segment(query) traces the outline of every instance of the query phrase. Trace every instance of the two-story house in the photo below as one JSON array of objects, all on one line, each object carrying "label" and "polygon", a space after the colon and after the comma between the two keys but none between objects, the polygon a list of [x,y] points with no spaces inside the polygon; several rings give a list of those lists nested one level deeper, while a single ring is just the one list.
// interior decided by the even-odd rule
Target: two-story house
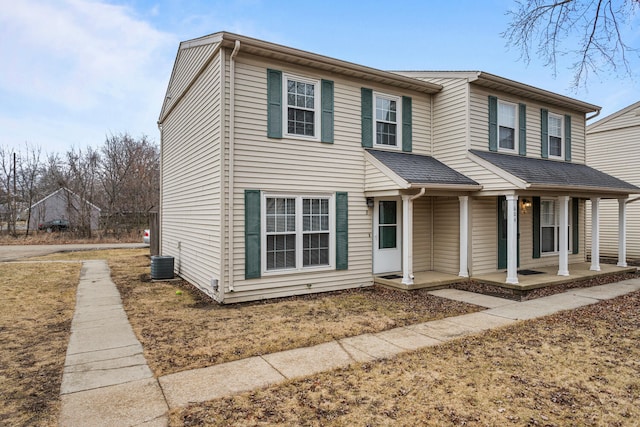
[{"label": "two-story house", "polygon": [[[394,281],[404,288],[423,286],[424,277],[441,284],[489,273],[504,272],[504,284],[518,285],[518,270],[555,265],[559,275],[570,276],[570,263],[585,261],[584,207],[586,199],[621,198],[640,189],[584,165],[585,116],[600,109],[596,106],[482,72],[387,72],[225,32],[184,42],[180,45],[159,121],[161,132],[161,171],[160,246],[162,255],[174,256],[176,272],[218,301],[235,302],[365,286],[377,281]],[[591,269],[600,269],[597,255]]]},{"label": "two-story house", "polygon": [[[586,149],[587,164],[604,172],[613,174],[630,183],[640,186],[640,170],[637,169],[640,162],[640,151],[637,144],[640,140],[640,102],[636,102],[588,125],[586,129]],[[633,197],[629,199],[621,198],[617,200],[603,200],[600,206],[600,254],[608,258],[612,258],[617,256],[621,246],[626,247],[626,258],[637,262],[640,258],[640,198]],[[621,234],[618,226],[620,212],[624,210],[627,218],[626,233]],[[587,225],[589,225],[589,216],[587,216]],[[591,237],[587,232],[587,241]]]}]

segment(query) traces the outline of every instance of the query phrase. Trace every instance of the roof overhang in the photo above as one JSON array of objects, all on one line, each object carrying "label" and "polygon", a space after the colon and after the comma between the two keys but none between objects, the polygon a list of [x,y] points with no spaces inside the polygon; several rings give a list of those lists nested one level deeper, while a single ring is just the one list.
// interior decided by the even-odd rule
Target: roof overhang
[{"label": "roof overhang", "polygon": [[524,157],[515,155],[475,150],[470,150],[469,155],[472,160],[495,173],[498,173],[514,185],[516,189],[541,191],[589,194],[602,197],[625,197],[631,194],[640,194],[640,188],[631,184],[586,165],[552,160]]},{"label": "roof overhang", "polygon": [[477,71],[476,74],[468,79],[470,83],[486,88],[508,93],[519,97],[532,99],[540,102],[557,106],[562,108],[581,112],[585,114],[593,112],[599,112],[602,107],[578,100],[522,83],[485,72]]},{"label": "roof overhang", "polygon": [[397,87],[408,90],[430,94],[439,92],[443,87],[437,84],[418,80],[412,78],[381,70],[289,47],[227,32],[221,32],[210,35],[180,43],[180,49],[211,43],[221,43],[222,47],[233,49],[238,41],[240,42],[240,53],[255,55],[274,60],[282,61],[298,65],[308,66],[325,71],[338,74],[357,79]]}]

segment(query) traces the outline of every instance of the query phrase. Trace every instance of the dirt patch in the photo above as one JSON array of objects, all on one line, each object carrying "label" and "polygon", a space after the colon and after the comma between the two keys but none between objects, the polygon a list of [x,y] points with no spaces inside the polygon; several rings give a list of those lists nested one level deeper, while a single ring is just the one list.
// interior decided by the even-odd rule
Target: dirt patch
[{"label": "dirt patch", "polygon": [[549,426],[575,425],[594,426],[633,426],[640,417],[640,346],[640,293],[636,292],[616,299],[495,330],[381,361],[356,365],[267,388],[174,410],[171,414],[170,426],[210,425],[215,426],[284,425],[288,426],[409,425],[508,425]]},{"label": "dirt patch", "polygon": [[2,347],[0,354],[0,425],[23,426],[56,426],[60,402],[59,397],[66,350],[70,334],[70,326],[75,304],[75,296],[81,264],[56,264],[0,264],[0,294],[2,298],[0,313],[0,340]]}]

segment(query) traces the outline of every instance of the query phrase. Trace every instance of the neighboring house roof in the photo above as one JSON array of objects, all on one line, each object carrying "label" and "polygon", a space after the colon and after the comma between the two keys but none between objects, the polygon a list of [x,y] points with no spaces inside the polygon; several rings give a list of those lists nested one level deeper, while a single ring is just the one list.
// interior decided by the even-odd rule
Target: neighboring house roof
[{"label": "neighboring house roof", "polygon": [[522,98],[535,100],[543,104],[547,104],[584,113],[599,112],[602,107],[549,91],[489,73],[482,71],[394,71],[398,74],[408,76],[413,76],[417,78],[452,78],[467,79],[469,83],[475,84],[493,90],[498,90]]},{"label": "neighboring house roof", "polygon": [[[38,205],[43,203],[48,199],[56,195],[61,192],[65,191],[74,196],[76,199],[81,200],[80,196],[79,196],[72,191],[66,188],[63,187],[58,190],[53,192],[47,196],[37,202],[30,207],[30,209],[33,209],[38,206]],[[86,201],[85,202],[93,208],[99,211],[101,211],[101,209],[95,205],[90,202]]]},{"label": "neighboring house roof", "polygon": [[458,172],[430,156],[390,151],[386,151],[371,149],[367,149],[366,151],[394,173],[413,186],[425,186],[434,185],[475,187],[479,190],[482,187],[477,182]]},{"label": "neighboring house roof", "polygon": [[473,154],[523,181],[528,188],[570,189],[574,190],[591,191],[595,190],[619,193],[640,193],[640,188],[634,185],[583,164],[571,163],[559,161],[532,158],[515,155],[475,150],[469,150]]},{"label": "neighboring house roof", "polygon": [[589,133],[597,130],[597,128],[607,123],[612,120],[616,119],[618,117],[636,109],[639,109],[639,112],[636,113],[636,115],[640,114],[640,101],[637,102],[626,107],[599,120],[593,123],[589,124],[586,128],[587,133]]}]

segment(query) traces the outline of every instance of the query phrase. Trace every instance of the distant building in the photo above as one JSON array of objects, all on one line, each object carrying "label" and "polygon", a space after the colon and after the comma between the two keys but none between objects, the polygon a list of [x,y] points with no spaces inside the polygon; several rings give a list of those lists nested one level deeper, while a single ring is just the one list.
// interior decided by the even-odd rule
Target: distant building
[{"label": "distant building", "polygon": [[37,229],[40,224],[50,221],[61,219],[68,220],[72,229],[90,226],[91,230],[99,229],[101,209],[95,205],[85,200],[67,188],[61,188],[31,206],[31,216],[29,224],[29,229]]}]

